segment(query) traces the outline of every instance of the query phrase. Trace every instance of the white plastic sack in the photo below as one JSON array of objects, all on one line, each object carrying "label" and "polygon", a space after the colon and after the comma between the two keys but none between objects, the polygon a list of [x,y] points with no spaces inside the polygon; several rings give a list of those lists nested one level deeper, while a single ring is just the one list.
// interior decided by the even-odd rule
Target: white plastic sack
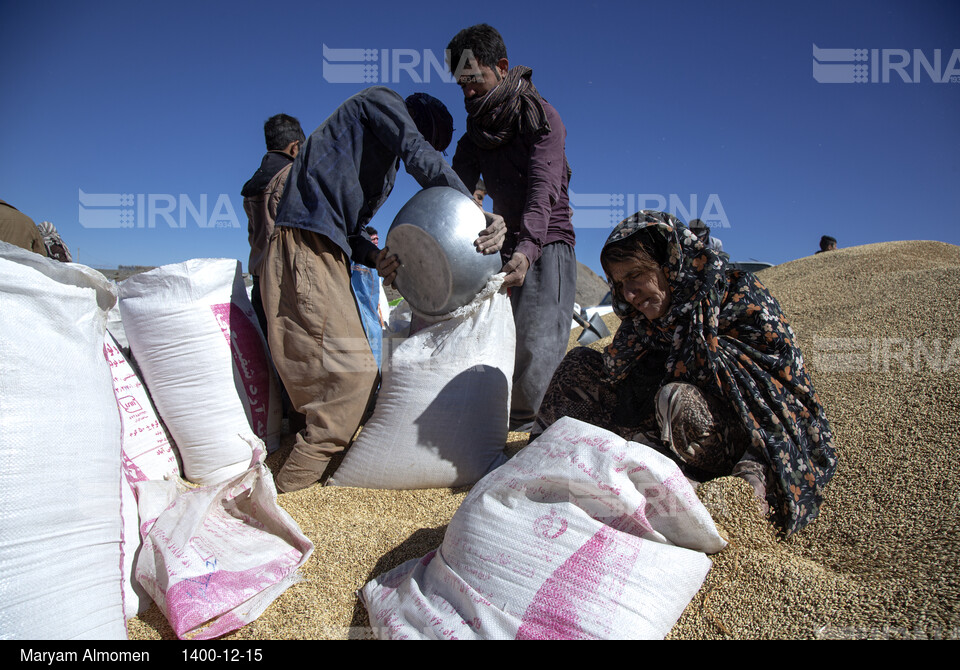
[{"label": "white plastic sack", "polygon": [[0,639],[126,639],[122,598],[120,425],[109,369],[103,355],[106,314],[116,301],[115,289],[104,276],[85,266],[57,262],[0,241],[0,491],[4,501],[0,519]]},{"label": "white plastic sack", "polygon": [[114,307],[109,310],[107,317],[107,323],[106,328],[108,333],[112,336],[120,350],[129,361],[130,349],[123,326],[118,302]]},{"label": "white plastic sack", "polygon": [[135,482],[150,479],[163,479],[180,476],[182,471],[177,452],[171,438],[156,411],[147,389],[136,371],[124,355],[115,339],[108,332],[103,341],[103,354],[112,372],[113,388],[121,420],[122,432],[122,465],[129,479]]},{"label": "white plastic sack", "polygon": [[256,435],[273,452],[279,445],[282,412],[278,385],[254,311],[247,296],[238,261],[230,259],[197,259],[131,276],[120,284],[120,310],[126,335],[137,364],[158,411],[179,450],[187,480],[203,485],[224,481],[248,469],[252,455],[247,436]]},{"label": "white plastic sack", "polygon": [[123,544],[124,607],[126,619],[131,618],[146,611],[152,601],[144,590],[135,580],[133,570],[141,545],[140,523],[134,486],[138,481],[171,479],[181,476],[181,466],[175,449],[136,370],[131,366],[114,337],[108,332],[104,338],[103,354],[112,372],[114,393],[121,423],[121,461],[123,472],[122,498],[123,502]]},{"label": "white plastic sack", "polygon": [[285,590],[300,579],[298,569],[309,559],[314,547],[290,516],[279,507],[272,475],[262,461],[262,453],[254,442],[252,463],[247,471],[227,481],[206,487],[188,488],[183,481],[144,481],[136,484],[145,532],[144,543],[136,568],[136,577],[151,595],[179,638],[209,639],[221,636],[254,620]]},{"label": "white plastic sack", "polygon": [[378,311],[380,318],[381,324],[385,329],[390,317],[390,304],[383,285],[383,278],[378,276],[379,288]]},{"label": "white plastic sack", "polygon": [[508,296],[499,292],[505,275],[496,275],[471,303],[443,317],[432,317],[434,323],[405,339],[384,338],[383,376],[375,410],[327,484],[332,485],[384,489],[442,488],[472,484],[504,462],[515,351],[515,326]]},{"label": "white plastic sack", "polygon": [[368,583],[360,592],[374,630],[381,638],[540,639],[660,639],[668,633],[700,587],[712,563],[706,554],[719,552],[726,545],[694,491],[674,463],[647,446],[625,441],[612,433],[565,417],[475,486],[451,520],[440,550],[406,563]]}]

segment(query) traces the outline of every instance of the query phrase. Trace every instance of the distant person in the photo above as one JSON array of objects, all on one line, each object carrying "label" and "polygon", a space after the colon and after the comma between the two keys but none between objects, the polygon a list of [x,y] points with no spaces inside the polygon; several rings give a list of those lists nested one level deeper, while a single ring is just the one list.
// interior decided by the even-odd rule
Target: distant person
[{"label": "distant person", "polygon": [[816,253],[820,253],[837,250],[837,240],[831,236],[823,235],[820,240],[820,249]]},{"label": "distant person", "polygon": [[[380,249],[363,233],[393,188],[400,162],[421,187],[445,186],[472,195],[441,155],[452,137],[452,117],[438,99],[418,92],[405,99],[389,88],[374,85],[345,100],[305,141],[293,164],[288,185],[280,201],[274,234],[269,239],[263,265],[261,288],[273,361],[296,409],[306,415],[306,427],[297,434],[293,449],[274,479],[280,492],[296,491],[313,485],[325,475],[331,457],[349,448],[380,376],[351,290],[350,261],[377,268],[381,276],[394,278],[400,260]],[[505,228],[502,218],[488,215],[488,226],[474,242],[478,253],[497,253],[502,245]]]},{"label": "distant person", "polygon": [[[375,339],[379,337],[381,341],[381,354],[377,363],[382,363],[382,343],[383,329],[387,324],[387,318],[389,314],[389,305],[385,294],[382,287],[384,279],[378,273],[375,275],[376,281],[376,297],[370,299],[372,312],[376,314],[376,324],[369,325],[370,319],[364,319],[364,324],[368,334],[368,339]],[[367,234],[375,245],[379,246],[379,237],[377,229],[372,226],[367,226],[365,230]],[[354,279],[352,276],[352,284]]]},{"label": "distant person", "polygon": [[72,257],[66,245],[54,225],[48,221],[42,221],[37,227],[43,238],[46,250],[48,256],[61,262],[72,262]]},{"label": "distant person", "polygon": [[[382,363],[382,332],[384,324],[380,308],[380,288],[382,281],[376,270],[356,261],[352,261],[350,265],[350,277],[354,295],[360,313],[362,324],[379,370]],[[364,235],[375,245],[379,246],[379,238],[378,231],[372,226],[367,226],[364,230]]]},{"label": "distant person", "polygon": [[701,219],[697,218],[690,221],[689,228],[707,247],[719,253],[723,253],[723,248],[722,241],[718,238],[712,236],[710,227],[705,224]]},{"label": "distant person", "polygon": [[532,82],[532,70],[524,66],[509,67],[506,47],[499,31],[484,23],[461,30],[448,44],[449,66],[463,92],[466,111],[466,132],[459,141],[451,164],[465,184],[475,184],[482,178],[493,201],[493,210],[504,217],[509,231],[502,252],[506,277],[503,284],[509,291],[516,327],[516,354],[510,416],[510,430],[530,428],[550,379],[566,352],[575,297],[577,270],[575,239],[568,194],[571,172],[565,152],[566,129],[556,109],[542,98]]},{"label": "distant person", "polygon": [[260,166],[242,188],[243,205],[248,217],[248,237],[251,250],[248,263],[248,270],[252,280],[252,302],[263,332],[267,333],[267,324],[261,297],[260,276],[267,242],[274,229],[278,206],[293,163],[305,139],[304,133],[298,120],[286,114],[278,114],[269,118],[264,125],[264,135],[267,152],[262,158]]},{"label": "distant person", "polygon": [[478,205],[483,206],[483,201],[487,194],[487,191],[483,180],[479,179],[474,190],[473,196]]},{"label": "distant person", "polygon": [[31,218],[27,216],[5,201],[0,200],[0,240],[37,253],[43,256],[49,256],[42,236],[37,226]]}]

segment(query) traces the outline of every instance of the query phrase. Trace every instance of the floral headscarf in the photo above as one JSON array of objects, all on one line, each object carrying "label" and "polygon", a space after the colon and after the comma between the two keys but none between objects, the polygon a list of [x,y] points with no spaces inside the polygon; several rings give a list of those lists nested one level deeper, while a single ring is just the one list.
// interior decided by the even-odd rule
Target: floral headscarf
[{"label": "floral headscarf", "polygon": [[608,276],[616,310],[623,320],[610,346],[604,352],[605,371],[613,383],[623,382],[637,363],[651,351],[666,355],[663,383],[686,382],[728,403],[742,420],[756,447],[762,453],[779,486],[768,492],[768,501],[786,535],[798,531],[818,515],[824,487],[837,468],[831,428],[807,372],[794,334],[775,299],[753,274],[729,268],[724,257],[711,250],[671,214],[644,209],[618,225],[608,239],[605,246],[637,234],[644,235],[642,242],[663,270],[671,289],[671,303],[665,316],[651,321],[624,302]]}]

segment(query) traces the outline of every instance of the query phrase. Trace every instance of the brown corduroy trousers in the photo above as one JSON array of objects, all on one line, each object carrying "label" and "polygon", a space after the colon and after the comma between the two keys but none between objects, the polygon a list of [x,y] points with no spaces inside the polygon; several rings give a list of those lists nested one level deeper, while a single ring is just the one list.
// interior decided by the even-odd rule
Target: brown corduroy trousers
[{"label": "brown corduroy trousers", "polygon": [[298,228],[278,226],[269,240],[260,281],[271,355],[294,407],[306,417],[306,427],[298,433],[293,450],[275,478],[278,490],[287,492],[305,488],[321,479],[332,455],[346,450],[355,434],[378,380],[378,367],[369,346],[350,284],[349,257],[324,235]]}]

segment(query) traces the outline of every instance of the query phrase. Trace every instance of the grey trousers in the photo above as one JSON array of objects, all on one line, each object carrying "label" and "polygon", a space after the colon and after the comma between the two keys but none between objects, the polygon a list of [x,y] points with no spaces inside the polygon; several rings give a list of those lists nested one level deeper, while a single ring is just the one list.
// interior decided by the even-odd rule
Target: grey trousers
[{"label": "grey trousers", "polygon": [[529,269],[522,286],[511,288],[510,295],[517,333],[515,365],[511,406],[510,427],[514,429],[534,420],[544,395],[555,370],[566,354],[570,336],[574,302],[576,295],[577,263],[573,247],[565,243],[554,243],[544,246],[540,259]]}]

